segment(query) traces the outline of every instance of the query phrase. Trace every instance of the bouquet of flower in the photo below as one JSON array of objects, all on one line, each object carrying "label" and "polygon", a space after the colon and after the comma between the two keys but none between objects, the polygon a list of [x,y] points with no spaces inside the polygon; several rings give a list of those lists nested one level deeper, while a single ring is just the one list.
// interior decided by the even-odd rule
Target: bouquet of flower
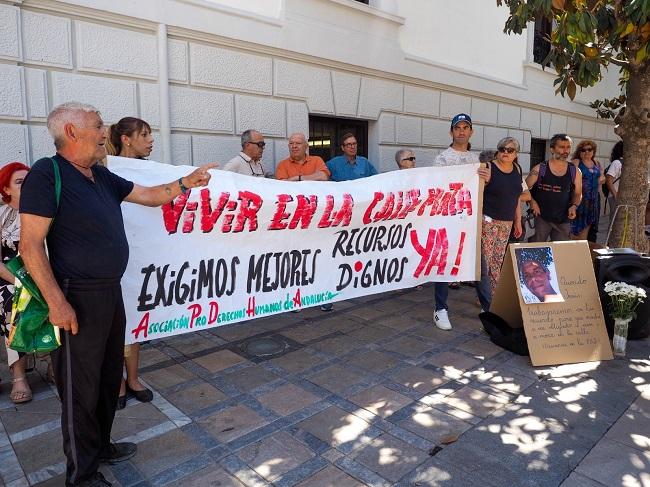
[{"label": "bouquet of flower", "polygon": [[646,297],[646,292],[642,288],[621,282],[614,282],[608,281],[604,287],[605,293],[609,296],[610,302],[610,314],[613,319],[631,320],[634,316],[634,312],[640,303],[642,303]]}]

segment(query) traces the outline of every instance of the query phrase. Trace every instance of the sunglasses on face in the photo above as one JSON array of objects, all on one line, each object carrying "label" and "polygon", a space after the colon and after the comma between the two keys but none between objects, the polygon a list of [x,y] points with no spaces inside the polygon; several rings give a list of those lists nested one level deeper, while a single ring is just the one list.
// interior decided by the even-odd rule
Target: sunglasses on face
[{"label": "sunglasses on face", "polygon": [[412,157],[407,157],[400,160],[403,161],[410,161],[412,162],[416,160],[416,157],[414,156],[410,156]]},{"label": "sunglasses on face", "polygon": [[498,148],[498,152],[512,154],[516,152],[516,150],[515,148],[507,147],[500,147],[502,148]]},{"label": "sunglasses on face", "polygon": [[580,148],[580,152],[593,152],[594,149],[591,147],[585,147],[581,149]]},{"label": "sunglasses on face", "polygon": [[256,142],[249,141],[248,143],[256,146],[261,149],[264,149],[266,144],[264,141]]}]

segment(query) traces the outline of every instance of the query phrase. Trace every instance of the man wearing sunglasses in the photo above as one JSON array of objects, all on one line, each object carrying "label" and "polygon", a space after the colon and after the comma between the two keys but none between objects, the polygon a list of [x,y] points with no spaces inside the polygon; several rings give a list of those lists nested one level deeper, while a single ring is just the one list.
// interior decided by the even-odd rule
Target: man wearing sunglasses
[{"label": "man wearing sunglasses", "polygon": [[342,181],[353,180],[370,176],[377,174],[377,170],[367,158],[357,155],[358,145],[355,135],[351,133],[345,133],[341,139],[341,148],[344,154],[331,159],[327,162],[327,166],[331,173],[331,181]]},{"label": "man wearing sunglasses", "polygon": [[250,129],[243,132],[241,136],[241,144],[242,150],[238,155],[233,158],[224,166],[223,170],[255,177],[265,177],[264,170],[261,161],[263,153],[265,147],[265,143],[263,135],[257,131]]},{"label": "man wearing sunglasses", "polygon": [[401,149],[396,152],[395,156],[395,160],[399,169],[410,169],[415,168],[416,164],[416,157],[413,151],[408,149]]}]

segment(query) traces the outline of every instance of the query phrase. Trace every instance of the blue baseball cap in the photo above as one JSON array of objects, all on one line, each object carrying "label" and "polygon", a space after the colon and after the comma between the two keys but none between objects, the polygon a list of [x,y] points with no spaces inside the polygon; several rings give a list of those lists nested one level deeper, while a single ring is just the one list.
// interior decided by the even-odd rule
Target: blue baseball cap
[{"label": "blue baseball cap", "polygon": [[466,114],[462,113],[461,113],[452,118],[451,126],[452,130],[457,124],[461,122],[465,122],[469,124],[471,129],[472,125],[472,121],[470,116]]}]

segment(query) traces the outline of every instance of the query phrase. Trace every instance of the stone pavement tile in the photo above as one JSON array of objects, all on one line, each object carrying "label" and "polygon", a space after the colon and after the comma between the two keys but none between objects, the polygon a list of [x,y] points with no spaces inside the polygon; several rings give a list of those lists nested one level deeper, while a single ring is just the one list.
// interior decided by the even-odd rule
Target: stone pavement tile
[{"label": "stone pavement tile", "polygon": [[481,362],[472,357],[456,351],[444,351],[434,355],[425,362],[427,363],[443,369],[444,375],[453,379],[457,379],[462,376],[463,372],[480,364]]},{"label": "stone pavement tile", "polygon": [[385,339],[397,333],[397,331],[388,327],[377,325],[366,325],[351,332],[347,333],[347,336],[370,343]]},{"label": "stone pavement tile", "polygon": [[168,484],[165,487],[217,487],[245,487],[245,485],[216,464],[212,464],[196,472]]},{"label": "stone pavement tile", "polygon": [[299,343],[304,344],[332,333],[328,329],[321,327],[318,322],[316,325],[307,324],[282,331],[280,334]]},{"label": "stone pavement tile", "polygon": [[322,370],[308,377],[306,379],[317,385],[337,394],[341,394],[352,386],[364,381],[364,375],[353,371],[341,365],[333,365]]},{"label": "stone pavement tile", "polygon": [[453,329],[445,331],[438,328],[433,324],[433,311],[430,311],[429,319],[430,323],[412,329],[408,332],[414,336],[421,338],[431,343],[439,346],[452,341],[459,337],[459,333]]},{"label": "stone pavement tile", "polygon": [[535,367],[533,367],[529,356],[512,355],[513,356],[509,358],[504,362],[501,365],[504,371],[510,372],[529,378],[537,380],[539,379],[538,373]]},{"label": "stone pavement tile", "polygon": [[491,414],[496,410],[501,408],[511,400],[507,394],[495,392],[494,394],[489,394],[471,387],[463,387],[463,388],[446,397],[443,402],[457,409],[463,410],[475,416],[485,418]]},{"label": "stone pavement tile", "polygon": [[7,434],[11,435],[28,429],[37,427],[45,423],[47,423],[60,420],[60,413],[25,413],[22,409],[17,411],[4,411],[0,412],[0,420],[4,426]]},{"label": "stone pavement tile", "polygon": [[315,456],[313,452],[303,444],[292,438],[286,431],[281,431],[270,436],[259,442],[250,445],[240,450],[237,454],[239,458],[251,467],[261,476],[269,481],[274,481],[279,477],[307,461]]},{"label": "stone pavement tile", "polygon": [[422,405],[417,405],[402,409],[395,419],[389,419],[398,426],[432,442],[438,444],[451,435],[460,435],[472,427],[472,425],[451,415],[428,406]]},{"label": "stone pavement tile", "polygon": [[153,438],[144,441],[139,444],[137,454],[130,460],[145,477],[151,477],[156,474],[180,464],[200,454],[203,450],[180,430],[176,429]]},{"label": "stone pavement tile", "polygon": [[403,312],[410,317],[421,322],[430,322],[433,326],[434,300],[434,293],[432,288],[429,302],[425,302],[417,305]]},{"label": "stone pavement tile", "polygon": [[380,374],[394,367],[399,363],[399,359],[391,355],[378,351],[372,350],[368,352],[355,355],[344,363],[347,364],[362,368],[376,374]]},{"label": "stone pavement tile", "polygon": [[281,367],[291,373],[298,373],[308,369],[324,361],[323,358],[311,353],[305,349],[301,349],[287,354],[280,357],[269,360],[269,363]]},{"label": "stone pavement tile", "polygon": [[355,318],[359,318],[366,321],[375,323],[386,315],[386,312],[378,309],[372,306],[364,306],[349,310],[346,314],[350,316]]},{"label": "stone pavement tile", "polygon": [[235,371],[223,376],[225,382],[233,385],[243,392],[249,392],[256,388],[274,381],[281,377],[276,374],[258,365],[253,365]]},{"label": "stone pavement tile", "polygon": [[119,440],[138,433],[165,422],[169,419],[157,409],[151,402],[148,403],[137,403],[124,409],[116,411],[116,413],[111,432],[111,435],[114,439]]},{"label": "stone pavement tile", "polygon": [[216,439],[222,443],[226,443],[232,440],[240,437],[266,424],[266,420],[248,407],[240,404],[226,409],[201,419],[197,423],[201,426]]},{"label": "stone pavement tile", "polygon": [[368,444],[352,453],[349,457],[357,462],[365,466],[382,477],[394,483],[429,457],[427,453],[412,446],[388,434],[383,434],[374,439]]},{"label": "stone pavement tile", "polygon": [[216,404],[228,398],[227,395],[218,389],[207,383],[203,382],[194,386],[182,389],[182,390],[166,395],[166,399],[186,414],[191,414],[199,410]]},{"label": "stone pavement tile", "polygon": [[384,349],[395,352],[406,357],[415,358],[431,350],[431,344],[411,336],[402,336],[383,345]]},{"label": "stone pavement tile", "polygon": [[293,384],[284,384],[265,394],[258,396],[257,399],[264,407],[273,411],[282,416],[286,416],[304,408],[318,401],[320,398],[301,388]]},{"label": "stone pavement tile", "polygon": [[359,406],[382,418],[386,418],[405,406],[411,403],[411,399],[381,385],[377,385],[349,397],[348,399]]},{"label": "stone pavement tile", "polygon": [[393,295],[388,299],[379,299],[372,303],[372,307],[383,311],[388,314],[389,313],[394,313],[397,311],[402,311],[407,310],[413,308],[413,302],[406,300],[400,299],[402,298],[397,296]]},{"label": "stone pavement tile", "polygon": [[376,325],[387,327],[393,329],[397,331],[406,331],[418,326],[422,324],[421,322],[411,316],[407,314],[398,314],[394,315],[391,315],[381,319],[375,321]]},{"label": "stone pavement tile", "polygon": [[485,360],[503,351],[503,349],[492,343],[489,340],[481,338],[474,338],[458,346],[457,348],[467,352],[480,360]]},{"label": "stone pavement tile", "polygon": [[179,364],[176,364],[171,366],[149,372],[142,375],[146,382],[152,386],[155,390],[165,389],[190,380],[198,378],[194,374],[189,371]]},{"label": "stone pavement tile", "polygon": [[204,356],[195,358],[194,362],[201,366],[213,374],[238,364],[248,362],[245,358],[229,350],[224,349],[208,354]]},{"label": "stone pavement tile", "polygon": [[233,323],[227,326],[222,326],[212,331],[219,337],[229,342],[237,341],[245,338],[249,338],[265,331],[254,320],[250,322]]},{"label": "stone pavement tile", "polygon": [[[411,487],[415,486],[438,487],[483,487],[494,485],[489,482],[494,479],[485,476],[478,468],[474,472],[463,471],[457,464],[443,462],[435,457],[427,460],[398,482],[394,484],[397,487]],[[518,483],[515,487],[520,487],[523,485]]]},{"label": "stone pavement tile", "polygon": [[319,413],[316,414],[297,424],[299,428],[311,434],[330,445],[339,449],[344,446],[348,449],[353,449],[371,440],[366,433],[370,428],[370,424],[360,418],[341,409],[335,406],[332,406]]},{"label": "stone pavement tile", "polygon": [[339,332],[341,333],[348,334],[358,330],[367,329],[370,325],[359,319],[355,319],[347,314],[343,315],[337,315],[328,319],[316,322],[313,326],[317,327],[327,333],[326,334]]},{"label": "stone pavement tile", "polygon": [[62,447],[62,438],[60,429],[33,437],[17,443],[13,444],[14,451],[26,475],[45,468],[65,461],[65,457]]},{"label": "stone pavement tile", "polygon": [[635,402],[630,407],[616,422],[609,430],[605,437],[610,440],[613,440],[639,450],[650,451],[650,408],[647,412]]},{"label": "stone pavement tile", "polygon": [[609,486],[605,486],[599,482],[595,481],[584,476],[576,472],[572,472],[560,485],[560,487],[611,487]]},{"label": "stone pavement tile", "polygon": [[338,337],[329,338],[314,344],[309,347],[323,353],[333,356],[338,356],[343,355],[363,345],[363,342],[348,336],[336,336]]},{"label": "stone pavement tile", "polygon": [[330,465],[319,471],[319,472],[296,485],[295,487],[362,487],[365,485],[332,465]]},{"label": "stone pavement tile", "polygon": [[186,356],[191,356],[204,350],[225,344],[226,342],[212,335],[207,335],[211,338],[206,337],[202,332],[197,332],[180,335],[168,340],[168,344]]},{"label": "stone pavement tile", "polygon": [[464,377],[468,378],[475,382],[488,386],[493,389],[515,395],[520,394],[525,391],[528,387],[540,380],[535,376],[525,375],[521,375],[513,371],[509,371],[507,366],[502,364],[498,367],[493,369],[491,368],[486,370],[486,367],[480,367],[474,370],[463,373]]},{"label": "stone pavement tile", "polygon": [[170,359],[168,356],[158,349],[152,346],[142,346],[140,352],[139,358],[140,362],[139,364],[140,368],[144,368],[152,366],[159,363]]},{"label": "stone pavement tile", "polygon": [[601,439],[596,445],[580,463],[575,470],[580,474],[609,486],[617,486],[621,485],[630,486],[645,486],[650,485],[650,451],[640,451],[607,439]]},{"label": "stone pavement tile", "polygon": [[414,389],[423,394],[426,394],[449,381],[449,379],[445,378],[442,374],[431,370],[416,366],[408,366],[389,373],[388,377],[395,382],[409,388]]}]

